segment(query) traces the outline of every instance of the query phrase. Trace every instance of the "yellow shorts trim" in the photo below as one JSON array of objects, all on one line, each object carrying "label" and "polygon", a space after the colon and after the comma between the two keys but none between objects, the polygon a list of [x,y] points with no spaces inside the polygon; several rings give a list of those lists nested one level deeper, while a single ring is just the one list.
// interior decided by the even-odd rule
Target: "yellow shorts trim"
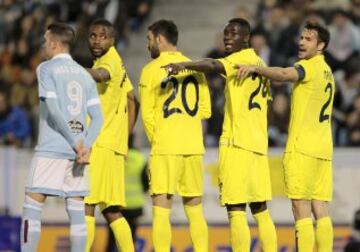
[{"label": "yellow shorts trim", "polygon": [[92,204],[101,204],[103,209],[109,206],[126,206],[125,195],[124,166],[124,156],[109,149],[97,146],[93,146],[90,159],[89,172],[90,192],[89,196],[85,198],[85,203]]},{"label": "yellow shorts trim", "polygon": [[203,192],[203,155],[152,155],[150,158],[149,176],[150,182],[150,194],[178,194],[187,197],[192,197],[201,196]]},{"label": "yellow shorts trim", "polygon": [[285,153],[283,161],[285,181],[286,191],[287,196],[292,199],[318,200],[327,201],[331,201],[332,199],[333,186],[332,173],[332,161],[312,157],[296,152]]},{"label": "yellow shorts trim", "polygon": [[221,205],[246,203],[255,202],[261,202],[271,200],[272,196],[268,156],[245,150],[244,149],[232,146],[220,146],[219,150],[220,158],[219,181],[220,197]]}]

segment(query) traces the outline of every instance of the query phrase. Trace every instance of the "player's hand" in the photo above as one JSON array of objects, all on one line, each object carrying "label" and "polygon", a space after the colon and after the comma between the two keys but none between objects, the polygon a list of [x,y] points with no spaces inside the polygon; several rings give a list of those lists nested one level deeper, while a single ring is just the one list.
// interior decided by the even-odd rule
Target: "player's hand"
[{"label": "player's hand", "polygon": [[175,75],[182,71],[186,70],[185,69],[184,65],[180,64],[182,63],[178,63],[176,64],[172,63],[161,67],[162,68],[164,68],[167,72],[169,76],[171,75]]},{"label": "player's hand", "polygon": [[75,147],[76,155],[77,153],[76,160],[78,164],[80,164],[84,165],[89,164],[90,150],[84,145],[83,140],[84,139],[80,139],[77,143]]},{"label": "player's hand", "polygon": [[77,158],[77,163],[81,164],[82,165],[87,165],[89,164],[89,160],[91,151],[92,150],[84,146],[82,150],[81,156],[78,155]]},{"label": "player's hand", "polygon": [[243,65],[235,65],[234,68],[238,70],[237,74],[237,78],[241,79],[239,80],[244,80],[246,78],[250,75],[251,75],[256,72],[256,68],[255,66]]}]

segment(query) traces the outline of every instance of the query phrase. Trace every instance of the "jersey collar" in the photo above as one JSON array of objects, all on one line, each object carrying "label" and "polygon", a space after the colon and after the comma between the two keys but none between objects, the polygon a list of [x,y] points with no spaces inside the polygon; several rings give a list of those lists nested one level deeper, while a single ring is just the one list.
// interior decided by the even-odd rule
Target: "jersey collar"
[{"label": "jersey collar", "polygon": [[67,59],[71,59],[73,58],[69,55],[71,54],[65,53],[62,53],[58,54],[54,56],[53,57],[52,59],[60,58]]},{"label": "jersey collar", "polygon": [[165,52],[161,52],[160,55],[160,56],[167,55],[178,55],[182,53],[178,51],[163,51]]}]

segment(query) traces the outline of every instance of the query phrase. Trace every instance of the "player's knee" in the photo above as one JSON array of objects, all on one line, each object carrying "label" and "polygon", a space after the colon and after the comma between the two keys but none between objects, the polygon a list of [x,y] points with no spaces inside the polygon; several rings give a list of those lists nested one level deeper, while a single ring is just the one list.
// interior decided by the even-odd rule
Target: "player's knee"
[{"label": "player's knee", "polygon": [[242,204],[227,204],[226,207],[228,212],[231,211],[246,211],[246,204],[244,203]]},{"label": "player's knee", "polygon": [[329,215],[327,206],[327,202],[323,201],[321,201],[313,200],[311,203],[312,211],[315,217],[315,219],[320,219],[328,216]]},{"label": "player's knee", "polygon": [[96,205],[92,204],[85,204],[85,215],[88,216],[94,216],[95,214],[95,209]]},{"label": "player's knee", "polygon": [[123,217],[122,213],[121,212],[121,208],[118,206],[111,206],[102,210],[102,213],[105,218],[106,219],[108,223],[110,223],[118,219]]},{"label": "player's knee", "polygon": [[249,204],[252,214],[255,214],[265,211],[267,208],[266,202],[253,202]]},{"label": "player's knee", "polygon": [[164,208],[171,208],[172,204],[172,196],[174,195],[168,194],[156,194],[158,195],[153,195],[151,196],[152,198],[153,205],[156,206]]},{"label": "player's knee", "polygon": [[44,203],[46,199],[46,196],[44,194],[38,193],[27,192],[26,195],[28,197],[29,197],[34,200],[38,202],[39,203]]},{"label": "player's knee", "polygon": [[183,204],[187,206],[194,206],[198,205],[202,203],[201,197],[183,197]]},{"label": "player's knee", "polygon": [[307,200],[292,200],[292,206],[293,214],[295,218],[295,220],[299,220],[305,218],[310,218],[311,216],[311,202]]}]

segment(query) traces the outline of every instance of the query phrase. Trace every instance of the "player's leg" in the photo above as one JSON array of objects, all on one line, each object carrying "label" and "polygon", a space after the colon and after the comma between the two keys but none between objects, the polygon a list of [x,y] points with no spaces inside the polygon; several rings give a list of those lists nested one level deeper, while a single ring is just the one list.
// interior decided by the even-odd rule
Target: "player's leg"
[{"label": "player's leg", "polygon": [[152,238],[154,246],[155,252],[166,252],[170,251],[171,245],[171,228],[170,217],[172,202],[172,195],[168,194],[154,194],[150,197],[152,197],[152,202],[153,206],[152,213],[153,218],[152,233]]},{"label": "player's leg", "polygon": [[[88,174],[89,188],[90,190],[89,195],[86,196],[84,200],[85,202],[85,219],[87,230],[87,235],[86,252],[90,252],[94,241],[95,235],[96,225],[95,212],[96,206],[99,202],[99,195],[101,192],[101,182],[103,166],[103,161],[102,156],[104,156],[108,153],[103,153],[103,149],[97,146],[93,146],[89,162],[91,163],[88,166]],[[107,156],[104,158],[108,158]]]},{"label": "player's leg", "polygon": [[190,233],[194,249],[195,252],[208,252],[208,227],[204,216],[201,197],[198,197],[183,197],[184,208],[189,224],[190,229]]},{"label": "player's leg", "polygon": [[333,227],[331,219],[329,215],[328,210],[327,202],[323,201],[316,200],[312,200],[311,204],[312,206],[312,211],[315,217],[316,221],[316,230],[315,235],[318,252],[329,252],[333,250],[333,240],[334,236],[333,231]]},{"label": "player's leg", "polygon": [[41,212],[43,203],[45,200],[45,195],[64,196],[63,183],[68,160],[39,157],[34,157],[32,160],[25,190],[26,194],[23,211],[23,217],[21,237],[22,239],[22,251],[26,252],[31,251],[36,251],[41,231]]},{"label": "player's leg", "polygon": [[112,231],[114,235],[116,243],[118,249],[122,251],[127,251],[131,252],[135,250],[130,227],[121,212],[121,207],[119,206],[109,206],[102,204],[100,204],[100,206],[102,213],[106,220],[109,224]]},{"label": "player's leg", "polygon": [[317,164],[315,168],[317,176],[314,178],[315,182],[314,189],[315,187],[312,203],[312,212],[315,217],[316,221],[316,227],[315,236],[316,240],[317,248],[319,252],[324,252],[333,251],[333,239],[334,239],[332,222],[328,212],[328,202],[332,201],[333,186],[332,165],[331,161],[326,160],[316,159]]},{"label": "player's leg", "polygon": [[87,237],[86,248],[86,252],[90,252],[91,250],[92,245],[94,241],[96,225],[95,214],[95,209],[96,205],[94,204],[85,204],[85,220],[87,231]]},{"label": "player's leg", "polygon": [[284,164],[284,169],[285,183],[287,196],[291,199],[292,203],[293,214],[295,219],[296,238],[298,251],[302,252],[313,251],[315,241],[315,237],[311,212],[311,203],[312,193],[314,189],[314,178],[316,175],[312,158],[298,153],[294,152],[292,153],[285,153],[283,164]]},{"label": "player's leg", "polygon": [[86,224],[85,215],[85,208],[84,197],[89,194],[88,178],[88,174],[87,167],[82,165],[78,165],[75,161],[68,160],[67,161],[63,183],[63,190],[65,194],[65,201],[66,211],[68,215],[70,223],[70,233],[71,251],[74,252],[82,251],[86,251],[88,233]]},{"label": "player's leg", "polygon": [[194,251],[199,252],[208,251],[208,229],[206,221],[204,217],[201,198],[203,193],[203,155],[186,155],[184,156],[180,156],[178,162],[183,165],[178,167],[179,177],[177,185],[178,193],[182,196],[183,200],[184,210],[186,214],[187,218],[189,222],[190,233],[194,249]]},{"label": "player's leg", "polygon": [[277,250],[277,236],[275,227],[269,212],[267,208],[266,202],[254,202],[249,204],[252,213],[258,226],[259,233],[259,237],[261,244],[261,246],[264,252],[276,252]]},{"label": "player's leg", "polygon": [[43,204],[46,198],[45,194],[33,193],[26,193],[23,207],[23,211],[21,231],[21,252],[36,252],[37,250],[39,240],[41,231],[41,213]]},{"label": "player's leg", "polygon": [[114,236],[118,250],[131,252],[135,250],[130,227],[121,212],[121,207],[126,206],[125,193],[125,177],[124,173],[125,161],[125,157],[122,155],[112,151],[105,149],[101,152],[101,157],[97,158],[101,160],[102,178],[99,183],[107,183],[107,186],[99,185],[103,188],[99,193],[100,209],[105,218],[109,224]]},{"label": "player's leg", "polygon": [[268,159],[266,155],[262,155],[255,153],[251,152],[246,156],[249,156],[249,171],[248,180],[250,181],[249,190],[249,198],[252,200],[249,206],[258,226],[260,240],[263,251],[268,252],[273,252],[277,251],[277,239],[276,230],[274,224],[272,220],[269,212],[267,208],[266,201],[271,199],[271,186],[270,171]]},{"label": "player's leg", "polygon": [[87,229],[85,219],[85,209],[84,202],[82,197],[68,197],[65,201],[66,209],[70,222],[70,231],[71,251],[73,252],[82,251],[86,251],[87,239]]},{"label": "player's leg", "polygon": [[183,160],[181,155],[151,155],[149,165],[150,193],[152,200],[153,207],[152,209],[153,223],[152,236],[154,247],[156,252],[169,252],[171,247],[171,228],[170,217],[172,202],[172,197],[177,191],[177,185],[183,165]]},{"label": "player's leg", "polygon": [[227,210],[230,228],[230,241],[232,249],[235,252],[250,251],[250,241],[251,243],[250,231],[247,220],[246,211],[246,203],[248,199],[248,187],[249,183],[248,176],[249,169],[248,163],[250,163],[246,154],[244,158],[244,152],[232,146],[220,145],[219,150],[219,158],[220,162],[219,171],[219,184],[221,205],[227,207]]},{"label": "player's leg", "polygon": [[230,241],[233,252],[250,251],[251,240],[250,231],[248,224],[246,213],[246,204],[235,204],[231,205],[227,205],[227,209],[230,226]]},{"label": "player's leg", "polygon": [[311,213],[311,200],[304,200],[292,199],[292,208],[295,221],[296,238],[298,251],[301,252],[312,252],[314,247],[315,239],[313,224]]}]

